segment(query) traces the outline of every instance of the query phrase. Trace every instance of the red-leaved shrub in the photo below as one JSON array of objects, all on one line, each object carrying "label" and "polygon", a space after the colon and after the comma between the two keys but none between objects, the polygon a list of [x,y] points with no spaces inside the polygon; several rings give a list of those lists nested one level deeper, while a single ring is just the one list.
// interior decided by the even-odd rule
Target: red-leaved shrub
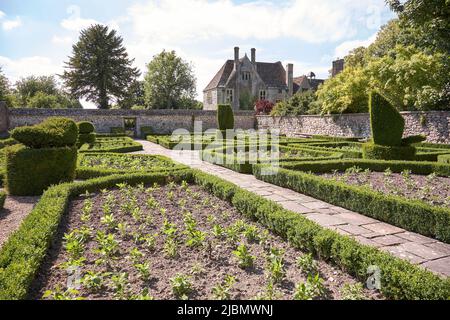
[{"label": "red-leaved shrub", "polygon": [[258,100],[255,105],[255,110],[257,115],[266,114],[270,114],[275,104],[267,100]]}]

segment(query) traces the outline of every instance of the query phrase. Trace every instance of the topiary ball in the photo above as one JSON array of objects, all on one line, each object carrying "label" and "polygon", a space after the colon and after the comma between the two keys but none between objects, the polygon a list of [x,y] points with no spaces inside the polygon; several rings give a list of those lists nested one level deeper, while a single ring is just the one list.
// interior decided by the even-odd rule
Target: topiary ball
[{"label": "topiary ball", "polygon": [[19,142],[31,148],[48,148],[55,147],[72,146],[76,144],[78,137],[78,128],[75,122],[70,119],[58,117],[53,117],[47,119],[41,123],[33,126],[27,126],[15,128],[11,133],[12,137]]},{"label": "topiary ball", "polygon": [[79,132],[79,134],[87,134],[91,133],[95,131],[95,127],[94,127],[93,123],[86,121],[81,121],[83,122],[78,122],[77,124]]}]

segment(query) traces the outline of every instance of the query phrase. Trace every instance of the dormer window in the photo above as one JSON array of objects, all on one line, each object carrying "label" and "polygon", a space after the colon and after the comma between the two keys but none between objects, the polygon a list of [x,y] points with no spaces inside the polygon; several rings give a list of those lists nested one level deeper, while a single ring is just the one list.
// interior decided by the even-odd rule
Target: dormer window
[{"label": "dormer window", "polygon": [[242,75],[242,80],[246,81],[250,80],[250,72],[243,72]]}]

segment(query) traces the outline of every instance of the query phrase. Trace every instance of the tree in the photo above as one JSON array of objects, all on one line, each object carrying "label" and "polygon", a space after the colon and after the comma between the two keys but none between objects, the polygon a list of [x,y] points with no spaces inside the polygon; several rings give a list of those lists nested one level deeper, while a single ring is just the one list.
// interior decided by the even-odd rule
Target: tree
[{"label": "tree", "polygon": [[298,92],[289,99],[285,101],[278,102],[274,107],[270,115],[278,116],[293,115],[298,115],[311,114],[313,109],[312,109],[317,99],[315,93],[311,90],[302,92]]},{"label": "tree", "polygon": [[129,59],[126,50],[123,46],[123,39],[119,36],[115,30],[109,30],[107,26],[97,24],[81,31],[80,37],[77,43],[73,47],[73,53],[66,64],[64,73],[62,76],[66,86],[70,91],[71,95],[81,99],[83,97],[90,101],[97,103],[101,109],[108,109],[110,106],[110,99],[120,100],[126,97],[130,86],[141,73],[131,66],[135,59]]},{"label": "tree", "polygon": [[125,97],[118,101],[118,109],[145,109],[144,82],[136,80],[130,86],[127,92]]},{"label": "tree", "polygon": [[13,106],[17,107],[40,108],[83,108],[78,100],[79,99],[74,99],[67,94],[64,90],[60,88],[54,76],[32,76],[34,75],[21,79],[15,83],[15,91],[13,96],[16,101]]},{"label": "tree", "polygon": [[168,52],[164,50],[159,54],[154,56],[152,61],[147,66],[147,72],[144,83],[145,97],[146,104],[149,108],[156,109],[183,109],[191,107],[192,103],[186,104],[187,101],[195,101],[196,89],[196,80],[192,70],[192,66],[176,55],[175,51]]}]

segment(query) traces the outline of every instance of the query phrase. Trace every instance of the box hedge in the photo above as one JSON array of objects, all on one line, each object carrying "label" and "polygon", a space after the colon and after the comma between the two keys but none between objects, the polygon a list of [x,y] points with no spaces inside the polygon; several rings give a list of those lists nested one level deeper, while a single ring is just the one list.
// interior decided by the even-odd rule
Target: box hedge
[{"label": "box hedge", "polygon": [[25,145],[32,148],[46,148],[72,146],[75,145],[78,137],[78,128],[76,124],[73,120],[65,118],[53,117],[45,120],[41,123],[33,126],[27,126],[15,128],[11,133],[12,138]]},{"label": "box hedge", "polygon": [[426,203],[374,191],[369,188],[349,185],[345,183],[314,175],[319,171],[311,169],[315,166],[320,166],[320,163],[297,163],[297,169],[307,170],[314,173],[294,171],[283,168],[272,169],[265,166],[263,175],[261,165],[253,166],[253,173],[258,179],[308,195],[327,202],[362,214],[414,232],[450,243],[450,209],[430,205]]},{"label": "box hedge", "polygon": [[6,174],[5,181],[8,192],[13,195],[24,196],[30,196],[39,195],[50,186],[56,184],[63,182],[73,181],[75,174],[77,154],[77,148],[74,146],[70,147],[33,149],[22,145],[16,145],[5,148],[6,168]]},{"label": "box hedge", "polygon": [[364,159],[394,160],[416,160],[416,148],[412,146],[390,146],[375,144],[371,142],[367,142],[362,145],[362,154]]},{"label": "box hedge", "polygon": [[95,132],[95,128],[92,122],[84,121],[80,122],[77,123],[79,134],[87,134]]},{"label": "box hedge", "polygon": [[361,139],[360,138],[356,137],[349,137],[337,136],[319,135],[312,135],[312,139],[323,140],[339,142],[357,142]]},{"label": "box hedge", "polygon": [[6,198],[6,193],[4,191],[0,191],[0,210],[3,209]]},{"label": "box hedge", "polygon": [[439,155],[438,157],[438,161],[439,163],[450,164],[450,154],[446,154],[444,155]]},{"label": "box hedge", "polygon": [[78,148],[85,144],[91,144],[95,143],[96,139],[96,134],[94,133],[83,133],[78,135],[78,139],[77,144]]},{"label": "box hedge", "polygon": [[142,183],[151,184],[155,182],[162,184],[173,179],[194,182],[221,199],[229,201],[245,216],[259,222],[275,233],[288,240],[293,246],[312,253],[335,264],[361,281],[366,281],[368,267],[375,265],[381,269],[381,291],[388,299],[447,299],[450,295],[450,279],[442,278],[428,271],[373,247],[366,246],[348,237],[322,227],[299,214],[283,209],[280,205],[238,187],[217,177],[191,170],[171,174],[140,174],[113,176],[91,180],[79,183],[65,184],[53,187],[46,192],[30,214],[25,219],[17,232],[12,235],[0,250],[0,299],[25,299],[50,245],[55,238],[61,218],[66,212],[70,199],[87,191],[96,192],[102,189],[115,187],[117,183],[125,182],[131,185]]},{"label": "box hedge", "polygon": [[218,105],[217,112],[217,121],[218,129],[222,131],[225,130],[234,129],[234,116],[233,111],[231,105],[227,104],[225,105]]}]

